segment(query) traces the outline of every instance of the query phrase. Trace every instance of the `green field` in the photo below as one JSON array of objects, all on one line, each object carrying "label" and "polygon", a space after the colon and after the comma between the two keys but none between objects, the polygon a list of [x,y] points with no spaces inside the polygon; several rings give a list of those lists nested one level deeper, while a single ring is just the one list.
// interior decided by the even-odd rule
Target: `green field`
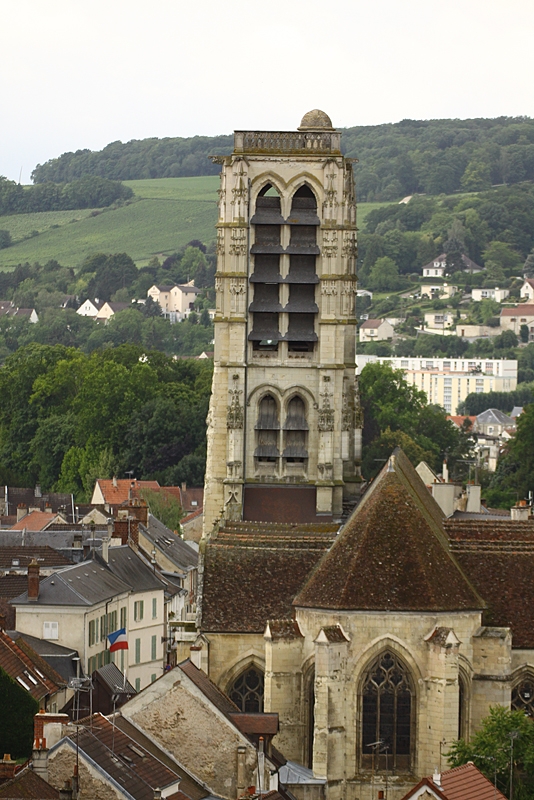
[{"label": "green field", "polygon": [[[177,250],[191,240],[198,239],[209,244],[215,237],[215,226],[217,219],[217,202],[218,176],[154,179],[124,182],[135,192],[135,200],[124,206],[100,211],[88,209],[78,211],[48,212],[0,217],[0,228],[9,230],[14,243],[11,247],[0,250],[0,269],[11,269],[20,263],[45,262],[55,258],[61,265],[77,268],[87,256],[97,252],[127,252],[139,266],[144,266],[154,255],[165,256]],[[388,203],[365,203],[358,206],[358,224],[361,230],[368,212]]]}]

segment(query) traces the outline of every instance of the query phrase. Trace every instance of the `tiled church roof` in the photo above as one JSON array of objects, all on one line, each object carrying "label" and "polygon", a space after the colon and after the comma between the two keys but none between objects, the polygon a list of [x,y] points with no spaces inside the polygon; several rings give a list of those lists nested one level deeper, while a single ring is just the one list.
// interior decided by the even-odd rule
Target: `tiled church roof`
[{"label": "tiled church roof", "polygon": [[340,610],[441,611],[482,609],[484,604],[463,573],[451,552],[443,531],[441,511],[404,454],[397,449],[350,518],[329,552],[324,556],[294,601],[294,606]]}]

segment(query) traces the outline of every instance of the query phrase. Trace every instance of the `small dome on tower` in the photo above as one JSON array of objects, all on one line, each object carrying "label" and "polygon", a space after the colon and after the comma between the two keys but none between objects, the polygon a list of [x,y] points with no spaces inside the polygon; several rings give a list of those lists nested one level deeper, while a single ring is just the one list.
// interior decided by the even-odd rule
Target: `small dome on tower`
[{"label": "small dome on tower", "polygon": [[309,130],[334,130],[330,117],[324,112],[318,109],[314,109],[306,113],[303,117],[298,130],[302,131]]}]

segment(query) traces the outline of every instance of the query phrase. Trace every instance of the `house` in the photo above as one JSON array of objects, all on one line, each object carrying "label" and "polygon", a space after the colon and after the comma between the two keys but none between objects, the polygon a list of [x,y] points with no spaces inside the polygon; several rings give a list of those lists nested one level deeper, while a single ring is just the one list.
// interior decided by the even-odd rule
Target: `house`
[{"label": "house", "polygon": [[26,319],[31,323],[36,323],[40,320],[34,308],[20,308],[15,306],[13,302],[9,301],[0,301],[0,317],[7,317],[21,319],[19,318]]},{"label": "house", "polygon": [[23,488],[4,486],[0,492],[0,516],[16,516],[16,521],[20,520],[24,515],[33,511],[43,511],[54,514],[61,513],[69,522],[74,522],[74,500],[72,494],[41,491],[41,486],[37,483],[34,488]]},{"label": "house", "polygon": [[23,634],[16,630],[7,630],[6,632],[10,637],[25,653],[28,648],[35,653],[57,674],[61,677],[65,684],[69,684],[72,680],[79,676],[79,671],[78,667],[80,659],[77,651],[71,648],[62,646],[54,642],[34,637],[27,634]]},{"label": "house", "polygon": [[73,696],[69,702],[61,708],[62,712],[68,714],[73,721],[87,717],[94,713],[99,713],[105,716],[112,714],[135,695],[136,691],[126,677],[113,662],[111,662],[95,670],[90,676],[92,687],[90,692],[79,692],[78,696]]},{"label": "house", "polygon": [[456,318],[456,313],[449,311],[435,311],[424,314],[424,324],[425,328],[428,332],[449,333],[449,329],[453,325]]},{"label": "house", "polygon": [[34,560],[39,564],[41,575],[47,575],[72,564],[71,560],[63,554],[48,545],[36,545],[29,542],[22,546],[14,543],[10,545],[0,545],[0,574],[12,576],[16,575],[21,576],[27,575],[30,563]]},{"label": "house", "polygon": [[151,297],[154,302],[158,302],[163,312],[164,316],[168,317],[172,322],[180,321],[186,317],[194,307],[194,301],[201,290],[194,286],[193,280],[185,284],[163,285],[154,285],[148,289],[147,296]]},{"label": "house", "polygon": [[393,338],[394,332],[393,326],[386,319],[367,319],[359,327],[359,342],[380,341],[387,340]]},{"label": "house", "polygon": [[106,542],[102,554],[53,574],[39,583],[39,565],[35,562],[28,567],[28,590],[10,602],[16,608],[17,631],[54,642],[78,650],[84,674],[91,674],[94,670],[115,659],[115,655],[110,653],[107,634],[125,627],[129,650],[118,650],[117,662],[122,672],[127,668],[128,677],[137,691],[158,677],[163,669],[164,605],[164,586],[149,567],[129,545],[108,548]]},{"label": "house", "polygon": [[89,317],[96,318],[100,309],[104,304],[104,302],[97,299],[92,300],[86,299],[79,307],[76,312],[78,314],[85,317]]},{"label": "house", "polygon": [[402,800],[464,800],[505,800],[505,796],[497,789],[493,782],[489,781],[471,761],[462,766],[440,773],[436,770],[431,778],[425,777],[402,798]]},{"label": "house", "polygon": [[525,303],[514,307],[506,307],[501,310],[500,319],[500,323],[501,331],[511,330],[519,337],[521,334],[521,328],[525,325],[528,329],[528,341],[534,341],[534,304],[529,304]]},{"label": "house", "polygon": [[471,301],[480,302],[487,299],[493,300],[498,303],[501,303],[509,296],[510,292],[508,289],[502,289],[495,287],[494,289],[490,288],[473,288],[471,292]]},{"label": "house", "polygon": [[480,338],[485,338],[500,335],[502,332],[501,328],[497,326],[494,327],[486,325],[469,324],[469,323],[462,322],[456,326],[455,335],[468,340],[474,340]]},{"label": "house", "polygon": [[125,302],[114,302],[108,301],[103,303],[99,309],[95,321],[107,323],[112,316],[126,309],[131,307],[131,303]]},{"label": "house", "polygon": [[[49,784],[39,775],[35,773],[30,764],[26,764],[18,769],[15,773],[14,776],[0,785],[0,798],[4,798],[7,800],[72,800],[72,791],[60,792]],[[3,762],[7,762],[5,756]]]},{"label": "house", "polygon": [[31,511],[27,514],[25,508],[22,506],[17,509],[17,522],[11,528],[11,530],[43,531],[53,524],[58,525],[63,525],[68,526],[68,520],[60,513],[54,515],[50,505],[43,511]]},{"label": "house", "polygon": [[96,481],[91,500],[92,505],[104,506],[105,510],[109,512],[116,511],[120,505],[137,494],[141,489],[159,490],[161,485],[156,481],[143,481],[135,479],[118,479],[115,477],[112,479],[99,479]]},{"label": "house", "polygon": [[[67,684],[60,675],[26,644],[22,647],[7,634],[4,630],[0,629],[0,680],[4,684],[2,694],[4,698],[10,693],[14,692],[12,704],[3,702],[3,712],[6,712],[8,707],[17,713],[16,693],[22,696],[28,695],[35,699],[41,709],[48,710],[56,710],[64,705],[70,695],[67,695]],[[7,675],[11,680],[11,684],[5,683],[2,679],[2,675]],[[2,727],[8,727],[8,720],[3,717],[2,722]],[[20,708],[21,714],[24,707],[21,703]],[[31,717],[35,712],[30,712]]]},{"label": "house", "polygon": [[420,290],[421,298],[436,299],[451,299],[457,292],[459,287],[444,283],[439,284],[422,284]]},{"label": "house", "polygon": [[523,285],[520,290],[520,296],[521,300],[526,300],[527,303],[534,302],[534,278],[525,278]]},{"label": "house", "polygon": [[422,268],[423,278],[433,278],[437,277],[442,278],[445,273],[445,259],[443,259],[443,255],[428,263],[423,266]]}]

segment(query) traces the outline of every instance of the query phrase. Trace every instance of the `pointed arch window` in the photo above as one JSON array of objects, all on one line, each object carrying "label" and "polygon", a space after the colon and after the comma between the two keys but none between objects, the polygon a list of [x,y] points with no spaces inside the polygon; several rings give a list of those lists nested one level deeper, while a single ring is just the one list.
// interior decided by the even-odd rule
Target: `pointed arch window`
[{"label": "pointed arch window", "polygon": [[280,428],[278,412],[278,407],[275,399],[272,394],[267,394],[260,400],[258,411],[258,416],[256,424],[256,442],[255,457],[259,462],[276,463],[279,456],[279,432]]},{"label": "pointed arch window", "polygon": [[524,712],[526,716],[533,718],[534,716],[534,676],[527,676],[512,689],[511,708],[514,710],[520,710]]},{"label": "pointed arch window", "polygon": [[264,684],[264,676],[262,672],[254,667],[250,667],[237,678],[232,684],[228,693],[231,699],[242,712],[257,713],[263,711]]},{"label": "pointed arch window", "polygon": [[363,768],[373,768],[377,770],[391,770],[404,771],[410,769],[413,745],[414,697],[414,686],[410,673],[399,657],[387,649],[371,663],[364,675],[362,689],[362,704],[361,759]]},{"label": "pointed arch window", "polygon": [[286,417],[284,425],[284,447],[283,456],[286,462],[295,463],[303,463],[308,459],[307,442],[307,438],[308,424],[306,418],[306,410],[304,402],[299,395],[294,395],[288,403]]}]

